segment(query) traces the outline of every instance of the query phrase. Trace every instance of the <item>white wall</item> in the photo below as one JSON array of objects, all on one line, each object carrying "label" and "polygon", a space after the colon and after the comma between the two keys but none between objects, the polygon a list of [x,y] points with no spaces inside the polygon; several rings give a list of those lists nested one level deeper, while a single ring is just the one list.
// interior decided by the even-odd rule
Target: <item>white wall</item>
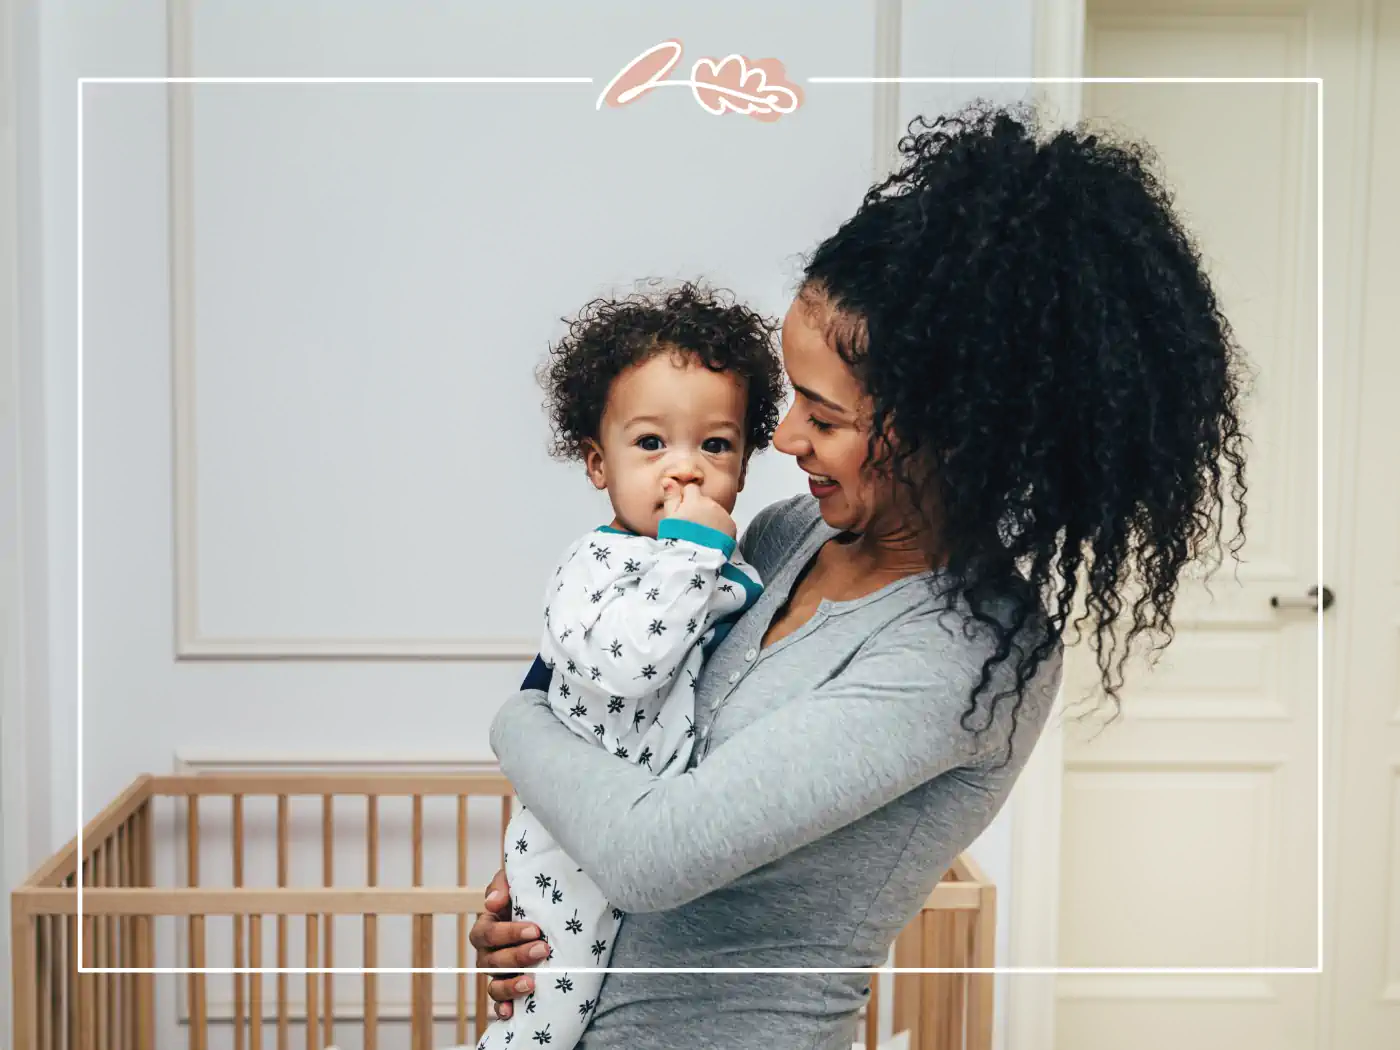
[{"label": "white wall", "polygon": [[[529,32],[519,5],[483,16],[477,7],[200,3],[194,19],[194,72],[203,75],[559,74],[595,77],[593,87],[306,88],[230,86],[197,88],[194,123],[196,536],[201,625],[207,634],[258,641],[331,636],[345,640],[531,636],[534,579],[567,536],[601,512],[579,477],[542,456],[546,429],[528,373],[563,312],[632,276],[707,274],[774,314],[785,308],[799,257],[851,211],[872,175],[874,93],[870,87],[806,85],[806,107],[772,126],[705,116],[683,91],[658,92],[620,112],[594,113],[593,97],[611,75],[642,48],[674,34],[688,54],[779,55],[795,77],[874,73],[875,4],[832,6],[819,21],[797,0],[754,7],[737,1],[697,11],[643,4],[543,5],[550,34]],[[488,718],[522,673],[524,662],[443,660],[179,661],[173,659],[175,577],[166,105],[163,87],[89,85],[84,113],[84,814],[90,816],[138,772],[168,770],[180,748],[237,754],[487,757]],[[22,295],[36,310],[22,324],[26,467],[27,675],[39,744],[26,785],[52,849],[72,836],[77,818],[77,341],[76,76],[164,75],[167,68],[165,6],[140,0],[118,6],[55,2],[27,9],[21,84]],[[1030,0],[904,2],[898,64],[905,75],[1025,75],[1031,68]],[[1002,954],[1011,896],[1008,813],[973,850],[1002,889]],[[771,454],[756,467],[740,517],[798,487],[792,467]],[[967,90],[907,85],[900,93],[900,119],[953,105]]]}]

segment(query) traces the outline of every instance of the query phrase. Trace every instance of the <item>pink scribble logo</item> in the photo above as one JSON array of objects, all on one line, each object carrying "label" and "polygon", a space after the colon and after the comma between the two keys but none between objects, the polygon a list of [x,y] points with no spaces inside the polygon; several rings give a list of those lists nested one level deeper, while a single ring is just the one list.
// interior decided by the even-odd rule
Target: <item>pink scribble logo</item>
[{"label": "pink scribble logo", "polygon": [[783,64],[777,59],[750,60],[741,55],[732,54],[722,59],[700,58],[692,66],[690,80],[667,80],[668,75],[680,60],[683,48],[680,40],[668,40],[652,47],[635,58],[612,79],[597,100],[595,108],[625,106],[653,89],[664,87],[689,87],[697,103],[711,115],[720,116],[728,112],[738,113],[769,123],[797,109],[804,101],[801,89],[787,79]]}]

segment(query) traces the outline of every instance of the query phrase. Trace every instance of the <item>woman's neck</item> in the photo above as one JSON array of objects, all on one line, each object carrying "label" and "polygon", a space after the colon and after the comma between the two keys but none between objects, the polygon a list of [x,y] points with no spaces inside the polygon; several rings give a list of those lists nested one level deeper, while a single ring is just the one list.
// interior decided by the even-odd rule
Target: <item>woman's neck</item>
[{"label": "woman's neck", "polygon": [[941,557],[931,560],[929,554],[930,545],[920,533],[905,527],[884,528],[877,526],[859,534],[846,533],[837,539],[842,559],[855,575],[891,580],[927,571],[945,560]]}]

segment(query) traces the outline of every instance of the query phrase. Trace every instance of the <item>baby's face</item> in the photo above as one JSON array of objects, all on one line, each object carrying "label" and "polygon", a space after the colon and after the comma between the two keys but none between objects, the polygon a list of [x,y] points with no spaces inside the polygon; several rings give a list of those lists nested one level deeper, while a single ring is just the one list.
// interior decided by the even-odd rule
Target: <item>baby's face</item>
[{"label": "baby's face", "polygon": [[744,382],[733,374],[712,372],[692,358],[662,353],[622,373],[612,384],[600,429],[601,447],[590,444],[584,459],[594,486],[607,490],[619,525],[634,532],[655,537],[663,512],[663,481],[670,477],[682,484],[697,483],[703,493],[731,513],[744,480],[745,456],[744,442],[747,395]]}]

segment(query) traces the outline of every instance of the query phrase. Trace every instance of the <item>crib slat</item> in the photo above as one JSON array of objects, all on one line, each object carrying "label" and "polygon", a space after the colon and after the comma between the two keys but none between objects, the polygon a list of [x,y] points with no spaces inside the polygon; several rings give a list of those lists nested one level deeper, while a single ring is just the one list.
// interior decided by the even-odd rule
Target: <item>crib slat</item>
[{"label": "crib slat", "polygon": [[26,956],[16,977],[25,972],[27,988],[15,985],[19,994],[14,997],[15,1011],[15,1037],[22,1042],[27,1036],[25,1028],[31,1018],[30,1030],[34,1032],[36,1050],[52,1050],[53,1042],[49,1006],[54,995],[51,984],[53,943],[52,932],[54,917],[43,915],[31,915],[27,922],[15,923],[13,929],[24,929],[23,938],[32,943],[12,942],[14,961]]},{"label": "crib slat", "polygon": [[412,883],[415,887],[423,885],[423,795],[414,795],[412,801]]},{"label": "crib slat", "polygon": [[48,934],[50,949],[50,966],[52,997],[40,1006],[48,1010],[51,1050],[66,1050],[74,1046],[73,1033],[67,1028],[68,1000],[70,995],[69,970],[74,964],[67,950],[67,931],[71,920],[66,916],[51,916]]},{"label": "crib slat", "polygon": [[[121,977],[122,987],[122,1050],[141,1050],[136,1038],[136,990],[137,976],[128,974]],[[120,884],[125,887],[134,886],[133,840],[138,818],[134,815],[118,829],[121,861]],[[121,945],[122,966],[138,966],[135,948],[135,933],[136,923],[134,917],[122,917],[119,921],[122,937]]]},{"label": "crib slat", "polygon": [[[109,978],[104,973],[94,977],[95,1050],[110,1050],[107,1035],[107,986]],[[94,966],[106,967],[106,921],[104,916],[94,916]],[[92,886],[102,888],[106,885],[105,847],[100,841],[95,847],[90,860],[93,872]]]},{"label": "crib slat", "polygon": [[[232,798],[233,885],[237,888],[243,887],[244,865],[243,849],[244,835],[244,819],[243,796],[237,793]],[[236,973],[232,975],[233,985],[234,1007],[233,1033],[235,1050],[245,1050],[245,1020],[244,975]],[[234,968],[238,969],[244,967],[244,927],[241,917],[235,916],[233,920],[233,934]]]},{"label": "crib slat", "polygon": [[[411,1042],[415,1050],[429,1050],[429,1043],[424,1030],[428,1023],[422,1011],[424,981],[430,976],[420,973],[414,973],[411,978],[412,995]],[[423,874],[423,796],[415,793],[412,797],[412,884],[416,887],[422,886]],[[415,914],[412,919],[413,955],[412,969],[418,970],[424,966],[423,953],[425,916]]]},{"label": "crib slat", "polygon": [[[205,974],[190,974],[190,1041],[192,1050],[207,1050],[208,1031],[207,1017],[206,980]],[[188,797],[188,850],[189,886],[198,887],[200,878],[200,833],[199,796],[191,793]],[[205,968],[205,918],[201,915],[192,915],[189,920],[191,964],[194,969]]]},{"label": "crib slat", "polygon": [[[333,885],[333,863],[334,841],[333,816],[333,796],[327,793],[323,798],[322,830],[323,844],[323,854],[322,861],[324,886],[329,887]],[[323,1045],[334,1044],[334,1000],[333,975],[327,972],[324,976],[324,992]],[[335,920],[331,914],[324,917],[324,966],[334,967],[333,931]]]},{"label": "crib slat", "polygon": [[[80,986],[83,980],[77,973],[77,967],[80,961],[77,946],[78,916],[65,918],[66,948],[67,959],[71,961],[73,965],[71,974],[66,975],[67,1009],[67,1024],[70,1045],[74,1048],[81,1046],[82,1032],[79,1014]],[[76,885],[76,877],[70,876],[64,883],[65,887],[72,888]]]},{"label": "crib slat", "polygon": [[[316,1034],[319,1027],[318,1004],[318,983],[316,974],[309,972],[306,974],[305,1005],[306,1027],[306,1050],[320,1050],[321,1046]],[[305,917],[306,965],[309,971],[317,966],[318,944],[317,915],[309,914]]]},{"label": "crib slat", "polygon": [[[118,1043],[121,1022],[119,1009],[118,990],[119,974],[104,975],[105,994],[108,1030],[105,1036],[105,1044],[108,1050],[120,1050]],[[117,949],[118,945],[116,916],[106,916],[103,923],[105,944],[104,965],[113,968],[118,967]],[[112,835],[104,844],[103,858],[104,876],[104,885],[110,887],[118,886],[116,869],[117,849],[116,836]]]},{"label": "crib slat", "polygon": [[48,946],[49,995],[45,996],[41,988],[39,1002],[39,1010],[48,1014],[49,1045],[45,1050],[58,1050],[69,1046],[64,1027],[66,1012],[66,976],[68,961],[65,956],[67,916],[51,916],[47,932],[40,928],[39,935],[47,939]]},{"label": "crib slat", "polygon": [[[117,974],[114,978],[114,1009],[113,1013],[114,1045],[118,1050],[130,1050],[131,1043],[127,1035],[132,1013],[128,1007],[128,987],[131,979],[129,975]],[[127,823],[117,825],[112,834],[112,884],[118,888],[129,885],[126,875],[126,833]],[[115,966],[124,967],[130,965],[129,954],[126,949],[129,925],[129,920],[119,916],[113,918],[112,958]]]},{"label": "crib slat", "polygon": [[[939,983],[943,975],[923,975],[923,986],[921,990],[921,1007],[918,1031],[918,1050],[950,1050],[940,1046],[939,1035],[940,1007],[942,1003],[941,990]],[[922,942],[921,947],[922,965],[928,965],[939,958],[937,912],[927,910],[921,913],[920,921]]]},{"label": "crib slat", "polygon": [[[129,1013],[126,1007],[127,975],[117,974],[112,977],[112,1001],[111,1020],[113,1028],[113,1046],[118,1050],[129,1050],[130,1044],[126,1036]],[[109,859],[110,871],[109,884],[116,887],[127,886],[124,876],[124,824],[114,829],[111,840],[112,847]],[[120,967],[127,965],[127,959],[124,951],[127,925],[126,920],[120,916],[111,918],[111,940],[110,957],[113,966]]]},{"label": "crib slat", "polygon": [[[968,974],[968,1013],[967,1050],[991,1050],[993,1038],[994,1008],[994,974]],[[992,968],[995,964],[996,920],[996,891],[994,886],[984,884],[979,891],[979,908],[974,922],[970,924],[968,952],[971,966],[977,968]]]},{"label": "crib slat", "polygon": [[[282,793],[277,800],[277,885],[286,888],[288,875],[288,845],[289,797]],[[288,986],[288,974],[278,972],[277,977],[278,1050],[288,1050],[289,1045]],[[287,968],[287,916],[278,914],[276,922],[277,936],[277,968]]]},{"label": "crib slat", "polygon": [[68,916],[59,916],[54,918],[52,933],[54,938],[53,975],[55,995],[51,1004],[53,1041],[55,1050],[72,1050],[76,1045],[76,1034],[69,1023],[70,1003],[74,993],[71,974],[76,968],[76,961],[72,956],[69,937],[73,919]]},{"label": "crib slat", "polygon": [[[84,1050],[96,1050],[96,974],[80,975],[77,997],[80,1023],[79,1046]],[[95,937],[96,924],[93,916],[89,914],[81,917],[81,958],[83,967],[92,967],[96,958]],[[81,876],[84,887],[95,886],[95,873],[91,858],[85,858],[81,863]]]},{"label": "crib slat", "polygon": [[[432,973],[421,972],[413,974],[411,1041],[414,1050],[433,1050],[433,1031]],[[414,935],[412,968],[422,970],[430,969],[434,963],[432,915],[414,915],[413,919]]]},{"label": "crib slat", "polygon": [[[249,976],[250,1031],[249,1036],[250,1050],[262,1050],[262,1026],[263,1016],[262,993],[262,974],[253,971]],[[250,968],[255,971],[262,966],[262,915],[250,915],[249,920],[249,944]]]},{"label": "crib slat", "polygon": [[[457,798],[457,878],[459,887],[465,887],[467,883],[468,859],[467,851],[468,847],[467,797],[460,794]],[[455,1037],[458,1044],[466,1044],[467,1018],[467,974],[459,973],[456,978],[457,990]],[[463,914],[457,917],[457,943],[456,966],[461,969],[466,968],[467,948],[467,916]]]},{"label": "crib slat", "polygon": [[[365,1050],[378,1050],[378,1023],[377,974],[365,973],[364,978],[364,1027]],[[377,886],[378,860],[378,797],[370,794],[367,798],[366,824],[367,844],[367,886]],[[367,914],[363,918],[364,964],[367,969],[377,966],[377,915]]]},{"label": "crib slat", "polygon": [[[944,1011],[945,1027],[943,1038],[948,1046],[962,1050],[964,1035],[965,997],[966,974],[946,974],[946,981]],[[947,966],[962,968],[967,965],[964,950],[966,939],[960,936],[965,927],[967,912],[950,911],[943,917],[941,943],[944,952],[939,958],[948,960]]]},{"label": "crib slat", "polygon": [[[306,1026],[306,1050],[320,1050],[322,1045],[317,1039],[317,1031],[319,1027],[318,1004],[318,983],[316,974],[308,972],[306,976],[305,1004]],[[306,967],[310,970],[318,966],[318,924],[316,915],[309,914],[305,917],[306,929]]]},{"label": "crib slat", "polygon": [[[148,799],[137,812],[139,823],[139,840],[137,882],[142,886],[154,885],[154,819],[152,802]],[[137,1044],[138,1050],[147,1050],[154,1045],[154,991],[155,974],[143,974],[138,979]],[[138,933],[141,962],[144,967],[152,967],[156,965],[154,916],[141,916],[138,923]]]},{"label": "crib slat", "polygon": [[[194,1013],[192,1017],[192,1025],[197,1035],[197,1050],[208,1050],[207,978],[203,973],[194,974],[195,988]],[[193,955],[192,965],[199,970],[207,966],[205,950],[205,916],[193,916],[194,938],[192,945]]]},{"label": "crib slat", "polygon": [[[96,975],[90,973],[82,976],[80,980],[81,988],[78,996],[81,1019],[81,1037],[80,1046],[85,1050],[95,1050],[97,1045],[95,1007],[97,986]],[[94,918],[89,915],[83,918],[82,940],[83,965],[90,968],[95,964],[95,942],[96,924]]]},{"label": "crib slat", "polygon": [[[109,977],[109,1022],[111,1029],[109,1044],[113,1050],[125,1050],[128,1046],[125,1037],[126,1026],[125,995],[126,975],[114,974]],[[108,886],[122,888],[122,824],[112,830],[108,842]],[[124,922],[120,916],[111,916],[108,920],[108,965],[117,968],[124,966],[123,952]]]}]

